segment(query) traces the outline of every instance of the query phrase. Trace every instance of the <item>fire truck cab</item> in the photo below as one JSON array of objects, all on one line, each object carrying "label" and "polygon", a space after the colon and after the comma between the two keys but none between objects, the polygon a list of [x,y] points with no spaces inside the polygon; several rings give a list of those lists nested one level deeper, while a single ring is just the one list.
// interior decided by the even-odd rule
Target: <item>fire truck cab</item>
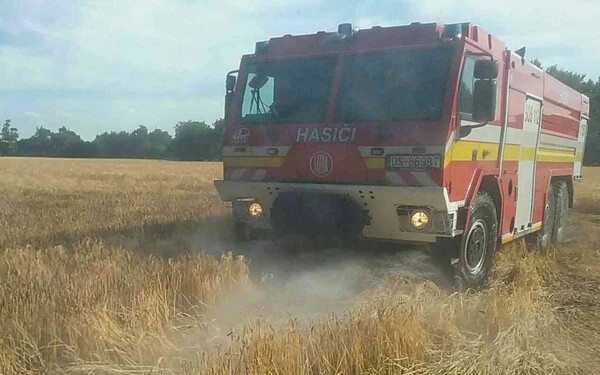
[{"label": "fire truck cab", "polygon": [[223,144],[223,179],[214,183],[223,200],[232,202],[236,238],[244,239],[257,230],[310,235],[337,235],[342,237],[433,244],[437,251],[446,253],[458,279],[468,286],[478,286],[486,281],[497,245],[528,235],[540,248],[564,240],[568,210],[572,205],[573,181],[580,178],[590,100],[524,60],[524,50],[511,51],[493,35],[469,23],[447,25],[414,23],[404,26],[354,30],[350,24],[340,24],[337,31],[295,36],[287,35],[256,43],[254,54],[243,56],[239,69],[228,74],[226,82],[225,126]]}]

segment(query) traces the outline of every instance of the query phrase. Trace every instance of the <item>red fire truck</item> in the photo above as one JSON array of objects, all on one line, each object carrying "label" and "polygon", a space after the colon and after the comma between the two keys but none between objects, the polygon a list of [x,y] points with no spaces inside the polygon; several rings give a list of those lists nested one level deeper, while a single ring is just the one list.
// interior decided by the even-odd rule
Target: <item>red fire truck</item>
[{"label": "red fire truck", "polygon": [[236,237],[243,240],[259,230],[315,236],[334,235],[349,239],[357,238],[431,244],[436,251],[446,253],[457,278],[470,287],[486,281],[497,246],[526,235],[542,249],[564,240],[567,215],[573,199],[573,182],[582,176],[582,158],[590,100],[524,60],[524,50],[510,51],[497,37],[470,23],[444,25],[414,23],[404,26],[354,30],[351,24],[340,24],[337,31],[295,36],[287,35],[256,43],[254,54],[243,56],[239,70],[228,73],[226,84],[226,116],[223,152],[224,179],[214,183],[223,200],[232,202]]}]

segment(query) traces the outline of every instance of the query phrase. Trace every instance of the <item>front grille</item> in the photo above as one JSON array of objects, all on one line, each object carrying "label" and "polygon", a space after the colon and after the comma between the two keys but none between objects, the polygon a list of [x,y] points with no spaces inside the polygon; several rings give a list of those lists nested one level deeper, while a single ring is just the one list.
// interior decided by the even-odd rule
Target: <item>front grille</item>
[{"label": "front grille", "polygon": [[360,235],[364,227],[368,222],[367,212],[351,200],[348,196],[336,194],[322,193],[292,192],[281,192],[275,200],[271,209],[270,215],[272,228],[277,232],[286,234],[291,233],[310,235],[341,235],[345,236]]}]

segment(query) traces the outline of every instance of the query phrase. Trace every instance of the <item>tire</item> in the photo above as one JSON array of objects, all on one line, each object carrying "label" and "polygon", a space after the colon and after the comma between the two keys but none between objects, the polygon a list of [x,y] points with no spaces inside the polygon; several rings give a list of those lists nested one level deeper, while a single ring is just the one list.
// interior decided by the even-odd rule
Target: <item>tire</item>
[{"label": "tire", "polygon": [[478,288],[486,284],[490,272],[497,243],[497,234],[498,222],[495,204],[489,194],[485,192],[480,192],[470,207],[470,217],[469,222],[462,236],[456,256],[453,260],[452,264],[454,275],[460,287],[469,288]]},{"label": "tire", "polygon": [[552,236],[554,243],[561,244],[566,242],[566,229],[569,210],[569,190],[566,182],[561,180],[556,182],[553,187],[555,202],[555,213],[554,226]]},{"label": "tire", "polygon": [[235,242],[246,242],[250,240],[250,230],[246,222],[236,221],[233,228],[234,234],[234,238]]},{"label": "tire", "polygon": [[553,185],[551,183],[547,189],[542,224],[542,226],[535,236],[536,243],[538,251],[544,252],[551,246],[555,224],[556,214],[556,198]]}]

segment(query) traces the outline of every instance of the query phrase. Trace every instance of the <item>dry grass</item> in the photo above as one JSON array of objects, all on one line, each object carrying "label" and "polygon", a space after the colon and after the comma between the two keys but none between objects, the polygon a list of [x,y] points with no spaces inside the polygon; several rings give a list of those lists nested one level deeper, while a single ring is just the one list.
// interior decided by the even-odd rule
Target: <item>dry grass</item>
[{"label": "dry grass", "polygon": [[[65,160],[0,158],[0,276],[2,280],[0,287],[0,374],[58,372],[85,363],[107,363],[139,366],[154,365],[164,351],[165,335],[180,323],[193,324],[203,306],[213,303],[228,290],[246,285],[248,273],[244,259],[225,256],[220,260],[209,256],[188,254],[182,249],[172,258],[157,257],[137,251],[127,251],[104,242],[125,233],[133,237],[147,234],[148,228],[155,234],[199,220],[208,214],[222,213],[224,208],[211,187],[212,180],[221,173],[220,163],[179,163],[115,160]],[[70,246],[53,246],[56,241]]]},{"label": "dry grass", "polygon": [[584,181],[580,183],[576,183],[574,188],[576,189],[574,204],[575,210],[581,213],[589,213],[598,215],[600,212],[600,168],[584,168]]},{"label": "dry grass", "polygon": [[44,245],[58,242],[68,243],[86,236],[98,236],[102,238],[117,233],[139,232],[149,228],[157,232],[192,223],[210,214],[224,214],[226,211],[211,182],[222,175],[221,163],[193,163],[158,161],[103,159],[82,159],[0,158],[0,235],[0,247],[27,245]]},{"label": "dry grass", "polygon": [[[590,374],[599,372],[600,336],[600,306],[598,267],[600,263],[598,228],[589,228],[595,231],[595,239],[588,243],[577,245],[562,254],[559,249],[546,256],[529,253],[522,243],[509,245],[499,254],[491,288],[483,293],[451,293],[441,290],[428,280],[416,283],[401,279],[393,279],[365,296],[367,301],[345,315],[332,315],[326,319],[303,326],[293,319],[283,326],[261,322],[240,329],[226,355],[205,357],[192,373],[231,374],[524,374]],[[581,268],[582,261],[590,262]]]},{"label": "dry grass", "polygon": [[229,288],[246,285],[247,268],[243,260],[225,256],[220,260],[206,256],[185,256],[169,261],[134,254],[96,242],[84,241],[69,249],[60,247],[37,250],[30,248],[7,248],[1,255],[0,315],[3,322],[0,326],[1,343],[0,372],[4,374],[58,370],[58,364],[71,365],[83,361],[99,361],[123,364],[152,365],[164,349],[160,341],[171,324],[182,321],[198,312],[204,305],[213,303]]},{"label": "dry grass", "polygon": [[[101,373],[282,374],[582,374],[600,373],[600,203],[598,187],[600,169],[586,169],[584,182],[576,186],[575,214],[571,217],[579,222],[578,240],[542,255],[530,252],[520,243],[511,244],[498,253],[491,286],[488,291],[460,293],[441,289],[429,280],[415,281],[396,276],[357,297],[353,308],[343,314],[332,314],[310,322],[288,317],[274,319],[245,317],[243,324],[216,340],[203,314],[231,289],[251,291],[244,259],[183,254],[171,259],[144,254],[139,243],[133,252],[101,242],[119,232],[162,231],[169,226],[196,225],[207,213],[220,214],[225,211],[209,182],[220,173],[220,164],[125,161],[71,161],[18,159],[0,159],[1,221],[0,276],[4,281],[0,288],[0,373],[48,372]],[[52,247],[57,240],[66,243],[77,239],[74,246]],[[36,249],[22,246],[28,243],[36,243]],[[77,240],[90,235],[94,240]]]}]

